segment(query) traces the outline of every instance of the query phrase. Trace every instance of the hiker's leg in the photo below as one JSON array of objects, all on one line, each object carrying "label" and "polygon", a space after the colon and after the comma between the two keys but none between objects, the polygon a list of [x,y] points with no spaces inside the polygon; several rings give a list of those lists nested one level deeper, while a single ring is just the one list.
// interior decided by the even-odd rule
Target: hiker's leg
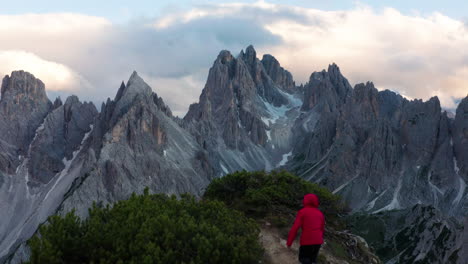
[{"label": "hiker's leg", "polygon": [[318,245],[314,245],[312,246],[311,255],[311,263],[316,263],[317,261],[318,254],[321,246],[320,244]]},{"label": "hiker's leg", "polygon": [[312,247],[310,245],[306,245],[304,246],[300,246],[299,251],[299,262],[302,264],[312,264],[313,262],[311,256],[311,251]]}]

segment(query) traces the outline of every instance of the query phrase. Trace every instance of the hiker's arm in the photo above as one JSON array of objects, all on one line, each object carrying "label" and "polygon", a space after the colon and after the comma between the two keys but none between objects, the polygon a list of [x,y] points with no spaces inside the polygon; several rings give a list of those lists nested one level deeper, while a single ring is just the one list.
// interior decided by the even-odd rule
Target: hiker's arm
[{"label": "hiker's arm", "polygon": [[300,210],[297,215],[294,223],[289,233],[288,238],[287,245],[289,248],[292,244],[297,234],[298,229],[301,227],[302,223],[302,215]]}]

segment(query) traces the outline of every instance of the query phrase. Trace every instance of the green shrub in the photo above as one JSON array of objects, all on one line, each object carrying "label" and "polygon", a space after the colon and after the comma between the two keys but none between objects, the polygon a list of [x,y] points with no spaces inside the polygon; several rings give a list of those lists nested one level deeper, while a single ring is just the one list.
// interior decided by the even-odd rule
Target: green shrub
[{"label": "green shrub", "polygon": [[319,197],[320,203],[320,209],[324,212],[328,223],[338,220],[338,214],[344,213],[345,208],[341,201],[339,196],[333,194],[327,189],[306,181],[301,178],[284,171],[275,171],[268,173],[262,171],[252,172],[243,171],[233,173],[212,181],[205,191],[204,198],[223,201],[229,207],[242,211],[248,216],[258,219],[264,218],[281,227],[282,225],[289,224],[296,213],[302,206],[303,196],[308,193],[314,193]]},{"label": "green shrub", "polygon": [[170,197],[163,195],[150,195],[146,190],[144,195],[134,195],[128,200],[118,202],[111,207],[100,208],[95,205],[89,212],[89,217],[85,220],[81,220],[72,212],[63,217],[57,216],[50,217],[47,224],[42,225],[39,230],[39,234],[35,235],[28,243],[31,249],[30,263],[192,263],[258,263],[262,255],[262,249],[258,241],[259,229],[254,220],[248,219],[241,213],[227,208],[224,204],[218,201],[205,201],[197,202],[192,195],[183,195],[179,200],[174,196]]}]

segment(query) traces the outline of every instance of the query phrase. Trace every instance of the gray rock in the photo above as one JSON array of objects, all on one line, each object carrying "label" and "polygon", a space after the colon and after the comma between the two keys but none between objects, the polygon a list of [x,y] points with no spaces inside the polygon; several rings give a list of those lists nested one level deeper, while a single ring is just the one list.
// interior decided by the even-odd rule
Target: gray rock
[{"label": "gray rock", "polygon": [[[187,192],[199,195],[203,187],[207,185],[212,175],[212,169],[203,150],[189,133],[179,126],[172,116],[170,110],[164,103],[162,99],[152,92],[148,85],[134,72],[126,85],[122,85],[114,101],[108,101],[104,106],[94,125],[97,129],[92,132],[89,143],[86,148],[89,158],[89,167],[83,167],[81,175],[71,188],[70,195],[63,201],[60,211],[65,212],[75,208],[81,216],[86,216],[87,210],[95,201],[105,204],[128,198],[133,192],[142,193],[145,187],[149,187],[151,192],[161,192],[173,194],[179,194]],[[97,140],[99,144],[92,143]]]},{"label": "gray rock", "polygon": [[32,74],[22,71],[13,71],[10,76],[4,76],[1,88],[0,111],[0,142],[2,150],[11,149],[0,158],[0,170],[9,174],[13,174],[19,162],[18,155],[26,156],[30,143],[33,139],[36,131],[53,105],[46,96],[44,85],[40,80],[35,78]]},{"label": "gray rock", "polygon": [[[187,192],[200,196],[210,180],[237,170],[270,170],[285,167],[308,180],[322,184],[343,197],[354,212],[377,216],[398,211],[397,223],[403,221],[401,229],[388,229],[410,237],[408,247],[402,250],[401,261],[417,257],[428,259],[436,254],[436,261],[447,261],[452,256],[466,256],[459,224],[467,217],[468,201],[466,187],[468,175],[468,97],[461,101],[454,120],[442,111],[438,99],[409,101],[391,91],[378,91],[371,82],[352,87],[334,63],[326,71],[314,72],[306,85],[295,86],[291,74],[281,67],[274,57],[266,54],[260,62],[253,47],[249,47],[234,58],[229,51],[221,51],[213,64],[198,103],[191,105],[184,119],[173,117],[170,109],[134,71],[126,84],[122,82],[115,97],[103,103],[99,114],[92,104],[79,102],[77,97],[69,97],[64,104],[59,98],[53,104],[46,98],[43,83],[26,72],[13,72],[2,84],[0,104],[0,209],[7,216],[0,220],[0,263],[10,255],[12,262],[27,258],[27,248],[24,243],[51,214],[67,212],[74,209],[84,218],[93,201],[105,204],[128,198],[133,192],[141,193],[146,186],[153,192],[176,194]],[[445,238],[450,248],[439,248],[432,241]],[[397,237],[388,233],[381,241],[393,241]],[[421,231],[402,230],[416,225]]]},{"label": "gray rock", "polygon": [[377,251],[385,263],[465,263],[466,258],[463,258],[459,249],[462,245],[463,226],[453,219],[447,219],[436,209],[430,206],[415,205],[411,208],[403,210],[381,212],[381,213],[370,215],[356,215],[352,217],[353,226],[352,231],[364,237],[371,247]]},{"label": "gray rock", "polygon": [[261,62],[265,69],[266,73],[281,89],[288,93],[293,94],[297,92],[297,88],[294,81],[291,73],[280,66],[279,62],[272,55],[266,54],[262,58]]},{"label": "gray rock", "polygon": [[302,104],[302,96],[298,90],[293,94],[286,93],[287,87],[282,87],[280,82],[274,82],[258,58],[253,47],[249,46],[244,53],[242,50],[236,59],[227,51],[221,51],[209,73],[206,85],[200,97],[199,103],[191,105],[187,114],[184,118],[184,127],[192,133],[203,148],[208,151],[211,162],[215,166],[217,175],[223,175],[231,171],[246,169],[251,170],[270,170],[286,162],[292,147],[292,126]]},{"label": "gray rock", "polygon": [[37,134],[31,145],[29,153],[30,162],[28,167],[31,180],[41,183],[47,183],[58,173],[64,169],[66,161],[72,159],[74,151],[77,151],[85,134],[90,131],[90,125],[94,122],[94,118],[98,113],[95,107],[92,103],[81,103],[77,96],[69,96],[64,105],[60,106],[51,112],[46,118],[42,128]]}]

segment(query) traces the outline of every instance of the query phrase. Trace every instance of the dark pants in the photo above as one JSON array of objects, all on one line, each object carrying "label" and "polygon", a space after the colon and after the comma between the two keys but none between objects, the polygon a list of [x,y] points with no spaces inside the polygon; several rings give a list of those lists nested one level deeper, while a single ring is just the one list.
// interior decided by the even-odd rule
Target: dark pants
[{"label": "dark pants", "polygon": [[299,261],[303,264],[309,264],[316,263],[319,250],[321,246],[320,244],[316,245],[306,245],[300,246],[299,253]]}]

